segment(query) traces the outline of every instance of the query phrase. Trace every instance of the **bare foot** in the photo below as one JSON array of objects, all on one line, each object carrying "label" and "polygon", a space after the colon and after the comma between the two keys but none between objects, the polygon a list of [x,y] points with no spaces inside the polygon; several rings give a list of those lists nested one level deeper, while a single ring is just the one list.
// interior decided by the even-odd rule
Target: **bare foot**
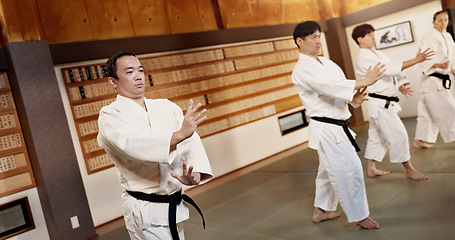
[{"label": "bare foot", "polygon": [[364,229],[369,229],[367,230],[374,229],[379,229],[380,227],[378,223],[372,219],[368,217],[363,220],[356,223]]},{"label": "bare foot", "polygon": [[327,212],[319,208],[315,208],[314,215],[313,213],[312,219],[313,223],[318,223],[327,220],[334,219],[340,216],[341,214],[337,212]]},{"label": "bare foot", "polygon": [[428,178],[428,176],[426,176],[415,169],[412,165],[410,161],[407,161],[402,163],[404,167],[406,172],[406,176],[411,179],[414,180],[420,181],[421,180],[427,180]]},{"label": "bare foot", "polygon": [[427,180],[428,178],[429,177],[425,175],[414,169],[410,169],[412,170],[407,170],[406,172],[406,176],[411,179],[414,180],[420,181],[421,180]]},{"label": "bare foot", "polygon": [[413,148],[419,149],[422,148],[431,148],[435,145],[433,144],[427,143],[420,140],[415,139],[412,144]]},{"label": "bare foot", "polygon": [[389,171],[385,171],[377,169],[368,169],[367,172],[367,177],[371,178],[377,176],[381,176],[386,175],[390,173]]}]

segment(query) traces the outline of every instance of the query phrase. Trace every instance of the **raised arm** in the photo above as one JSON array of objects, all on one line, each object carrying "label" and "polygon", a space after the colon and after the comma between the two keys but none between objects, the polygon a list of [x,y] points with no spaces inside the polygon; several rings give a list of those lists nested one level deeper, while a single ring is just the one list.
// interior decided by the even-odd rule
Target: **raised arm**
[{"label": "raised arm", "polygon": [[403,62],[401,71],[412,66],[416,64],[427,60],[431,60],[431,58],[434,54],[434,51],[430,50],[430,48],[428,48],[424,51],[422,53],[420,48],[415,58],[408,60]]}]

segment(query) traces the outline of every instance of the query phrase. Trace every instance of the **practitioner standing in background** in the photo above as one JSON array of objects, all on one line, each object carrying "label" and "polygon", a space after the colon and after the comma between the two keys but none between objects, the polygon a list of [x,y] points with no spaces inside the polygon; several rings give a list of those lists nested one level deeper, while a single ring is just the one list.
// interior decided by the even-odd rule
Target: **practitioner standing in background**
[{"label": "practitioner standing in background", "polygon": [[415,137],[412,145],[415,148],[431,148],[436,141],[439,132],[444,142],[446,143],[455,141],[455,101],[452,92],[449,90],[451,86],[450,75],[453,75],[455,71],[455,44],[452,37],[446,30],[449,23],[449,14],[445,11],[440,11],[434,14],[433,19],[434,28],[421,40],[420,49],[425,49],[429,48],[434,51],[434,55],[431,60],[425,61],[419,64],[423,73],[420,86],[421,96],[417,108],[417,121]]},{"label": "practitioner standing in background", "polygon": [[434,53],[428,49],[423,52],[418,52],[415,58],[402,62],[400,61],[394,62],[381,51],[373,50],[375,44],[374,27],[368,24],[362,24],[354,28],[351,36],[360,47],[356,65],[356,72],[359,77],[364,77],[371,66],[375,66],[379,62],[386,66],[385,77],[368,87],[370,99],[366,102],[367,106],[367,113],[370,119],[369,125],[368,138],[365,153],[365,157],[368,161],[367,176],[372,177],[389,174],[389,171],[380,170],[376,168],[376,161],[381,163],[388,149],[391,163],[402,163],[405,169],[407,177],[416,180],[426,180],[428,177],[414,169],[410,161],[409,138],[405,127],[398,114],[401,110],[397,94],[400,92],[407,97],[411,95],[412,91],[409,85],[409,81],[401,71],[423,61],[428,60]]},{"label": "practitioner standing in background", "polygon": [[347,80],[341,68],[329,59],[317,56],[320,51],[321,43],[320,39],[321,29],[317,22],[308,21],[298,24],[295,28],[293,35],[295,42],[299,49],[299,58],[293,71],[292,76],[293,82],[311,120],[309,126],[309,147],[318,151],[319,159],[319,165],[318,174],[316,179],[315,208],[312,218],[314,223],[339,217],[340,213],[334,212],[340,202],[346,214],[349,222],[355,222],[364,229],[376,229],[380,227],[378,223],[369,217],[369,210],[365,187],[361,162],[356,152],[358,148],[353,137],[354,133],[348,128],[350,115],[348,108],[348,103],[358,107],[364,100],[366,87],[374,83],[383,76],[383,65],[376,65],[372,70],[367,72],[365,78],[360,80]]}]

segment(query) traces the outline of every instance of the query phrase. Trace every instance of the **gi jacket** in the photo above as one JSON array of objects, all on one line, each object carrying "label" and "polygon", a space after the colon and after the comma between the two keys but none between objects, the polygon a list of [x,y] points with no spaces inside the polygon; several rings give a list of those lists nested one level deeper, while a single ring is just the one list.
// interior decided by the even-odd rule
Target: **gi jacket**
[{"label": "gi jacket", "polygon": [[[421,69],[423,74],[421,80],[421,84],[420,88],[421,92],[428,92],[428,88],[429,84],[436,84],[438,91],[446,89],[442,86],[441,79],[434,77],[428,75],[435,72],[443,74],[450,74],[455,68],[455,44],[450,34],[444,30],[442,34],[440,32],[433,28],[431,32],[424,37],[421,41],[420,48],[422,50],[429,48],[434,51],[434,56],[432,56],[432,59],[419,63]],[[446,69],[436,68],[432,68],[433,65],[437,63],[441,63],[449,61],[449,67]]]},{"label": "gi jacket", "polygon": [[[367,88],[368,93],[374,93],[390,97],[398,96],[399,88],[402,84],[409,83],[409,81],[401,71],[403,62],[394,62],[381,51],[362,48],[360,48],[356,66],[356,73],[359,77],[364,78],[369,67],[373,68],[378,63],[384,64],[386,70],[384,73],[386,76]],[[371,118],[377,118],[378,114],[377,115],[378,108],[385,108],[386,100],[375,98],[371,98],[366,103],[368,116]],[[399,104],[395,102],[391,102],[389,109],[397,113],[401,111],[401,108]]]},{"label": "gi jacket", "polygon": [[[355,107],[360,106],[351,102],[355,92],[355,85],[356,81],[347,79],[340,67],[330,60],[324,57],[318,57],[322,64],[316,59],[301,53],[292,74],[293,83],[296,88],[299,95],[308,115],[312,117],[325,117],[343,120],[349,119],[351,115],[347,104],[350,103]],[[332,129],[336,137],[337,143],[343,140],[350,141],[340,126],[316,121],[310,121],[309,130],[309,148],[318,149],[320,138],[323,128],[328,128]],[[355,136],[355,132],[351,131],[351,135]]]},{"label": "gi jacket", "polygon": [[[98,143],[107,153],[116,166],[121,186],[125,189],[131,191],[169,195],[181,189],[183,185],[170,175],[171,171],[182,175],[182,161],[186,161],[188,165],[194,167],[193,171],[207,174],[212,178],[212,171],[205,151],[199,136],[196,132],[189,138],[178,144],[176,150],[170,152],[170,143],[173,133],[180,129],[183,119],[183,114],[180,108],[170,101],[163,99],[152,100],[144,98],[147,111],[130,99],[118,95],[116,101],[109,105],[102,108],[100,112],[98,122],[99,128]],[[147,210],[154,213],[150,217],[153,224],[162,225],[168,225],[168,203],[150,203]],[[179,222],[188,218],[188,210],[185,204],[179,204],[177,212],[177,221]],[[201,183],[209,180],[204,179]]]}]

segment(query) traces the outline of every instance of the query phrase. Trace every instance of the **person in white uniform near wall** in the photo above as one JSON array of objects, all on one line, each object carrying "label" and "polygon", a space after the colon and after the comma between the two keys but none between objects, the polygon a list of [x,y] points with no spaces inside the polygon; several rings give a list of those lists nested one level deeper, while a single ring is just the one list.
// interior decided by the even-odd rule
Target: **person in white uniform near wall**
[{"label": "person in white uniform near wall", "polygon": [[359,77],[364,77],[368,69],[380,62],[385,65],[386,70],[385,77],[381,79],[367,88],[370,98],[366,103],[368,115],[370,119],[367,144],[364,157],[368,160],[367,171],[367,177],[374,177],[388,174],[391,172],[376,169],[376,161],[381,163],[388,149],[391,163],[402,163],[405,169],[407,177],[416,180],[425,180],[429,178],[416,170],[412,165],[410,161],[409,139],[406,129],[398,114],[401,110],[397,94],[400,92],[407,97],[411,95],[412,91],[409,85],[409,81],[402,72],[403,70],[428,59],[434,54],[431,50],[427,49],[423,52],[419,51],[415,58],[403,62],[399,61],[394,62],[381,51],[372,49],[375,46],[374,27],[369,24],[364,24],[354,27],[352,37],[360,48],[356,63],[356,72]]},{"label": "person in white uniform near wall", "polygon": [[339,217],[340,213],[335,211],[339,202],[343,208],[349,222],[355,222],[364,229],[376,229],[380,227],[378,223],[369,217],[369,208],[366,193],[361,162],[356,152],[357,145],[352,135],[356,135],[348,127],[349,123],[347,120],[351,115],[348,108],[348,103],[358,107],[364,100],[366,87],[374,83],[383,76],[383,65],[378,64],[372,70],[367,72],[365,78],[360,80],[347,80],[341,68],[329,59],[318,56],[321,46],[321,28],[316,22],[308,21],[296,25],[293,35],[295,42],[299,49],[299,57],[292,74],[293,83],[295,86],[308,115],[312,118],[309,125],[309,147],[318,151],[319,159],[319,165],[318,174],[316,179],[315,208],[312,218],[314,223]]},{"label": "person in white uniform near wall", "polygon": [[420,45],[421,49],[431,48],[435,54],[431,60],[420,63],[422,74],[420,86],[421,96],[417,108],[417,121],[415,137],[413,143],[413,148],[427,148],[432,147],[436,140],[439,133],[443,141],[446,143],[455,141],[455,101],[452,92],[449,90],[451,81],[449,77],[455,73],[455,44],[452,37],[446,30],[449,23],[449,14],[445,11],[440,11],[434,14],[433,21],[434,28],[421,40]]},{"label": "person in white uniform near wall", "polygon": [[187,113],[183,115],[182,111],[177,105],[166,99],[148,99],[144,98],[145,82],[144,70],[138,58],[133,54],[125,52],[120,52],[113,55],[106,63],[109,83],[116,89],[118,93],[116,101],[102,108],[99,115],[98,124],[99,128],[98,143],[107,153],[117,168],[120,182],[124,190],[122,194],[125,224],[131,239],[143,240],[160,239],[184,239],[183,226],[182,221],[188,219],[189,215],[187,203],[192,204],[202,214],[197,206],[191,199],[182,192],[182,184],[188,186],[200,184],[212,178],[212,171],[205,151],[200,138],[195,131],[196,127],[205,119],[205,109],[198,112],[201,105],[197,104],[193,109],[193,101],[189,101]]}]

